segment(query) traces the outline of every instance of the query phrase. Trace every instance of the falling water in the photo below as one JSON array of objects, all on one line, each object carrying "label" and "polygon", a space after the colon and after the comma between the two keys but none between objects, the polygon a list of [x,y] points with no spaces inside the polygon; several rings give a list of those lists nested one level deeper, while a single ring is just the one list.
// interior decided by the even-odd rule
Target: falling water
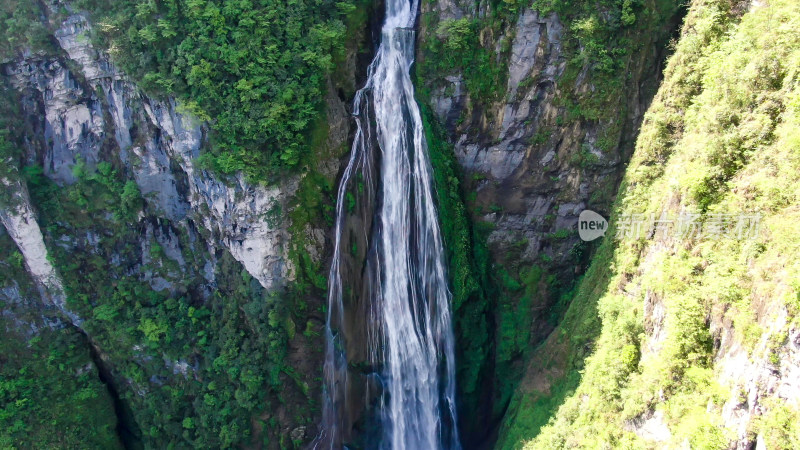
[{"label": "falling water", "polygon": [[414,23],[418,8],[417,0],[387,0],[380,47],[369,68],[366,85],[355,95],[354,114],[357,127],[349,161],[338,189],[334,254],[329,276],[326,357],[324,372],[325,391],[322,430],[315,443],[315,448],[339,448],[344,445],[345,424],[350,416],[346,399],[349,384],[345,307],[343,296],[343,238],[346,215],[346,197],[355,178],[373,187],[375,211],[363,275],[367,284],[365,324],[369,365],[374,368],[373,382],[379,393],[369,412],[377,429],[375,447],[387,449],[460,449],[455,427],[455,378],[453,336],[442,240],[433,198],[432,175],[420,113],[409,74],[414,54]]}]

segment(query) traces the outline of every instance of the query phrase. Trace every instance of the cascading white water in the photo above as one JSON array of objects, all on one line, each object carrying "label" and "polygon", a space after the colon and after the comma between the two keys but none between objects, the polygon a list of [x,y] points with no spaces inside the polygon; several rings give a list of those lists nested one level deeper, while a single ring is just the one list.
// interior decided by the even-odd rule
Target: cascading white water
[{"label": "cascading white water", "polygon": [[355,173],[361,174],[372,187],[370,161],[379,161],[374,223],[364,272],[369,285],[367,337],[370,365],[375,368],[375,383],[380,389],[379,399],[371,412],[379,428],[376,446],[387,449],[460,449],[455,426],[455,373],[453,336],[443,246],[433,197],[432,176],[421,118],[409,72],[414,58],[414,24],[417,12],[417,0],[386,0],[386,17],[382,29],[381,44],[369,68],[367,84],[355,95],[354,112],[357,127],[350,158],[338,190],[334,252],[329,278],[326,357],[324,372],[325,391],[322,430],[315,444],[315,448],[337,448],[343,445],[342,434],[347,415],[348,361],[343,329],[346,325],[343,299],[342,236],[346,213],[345,198]]}]

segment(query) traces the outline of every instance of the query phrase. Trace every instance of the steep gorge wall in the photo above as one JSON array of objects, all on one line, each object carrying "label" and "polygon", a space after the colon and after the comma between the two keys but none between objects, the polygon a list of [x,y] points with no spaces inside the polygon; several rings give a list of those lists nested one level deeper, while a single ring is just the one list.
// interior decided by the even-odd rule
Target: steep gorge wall
[{"label": "steep gorge wall", "polygon": [[[471,231],[451,234],[447,246],[458,248],[464,239],[472,242],[463,259],[472,261],[471,275],[464,275],[463,263],[450,266],[454,273],[462,430],[467,442],[493,442],[499,421],[507,412],[507,408],[527,364],[530,353],[548,337],[562,319],[595,247],[579,240],[575,228],[579,212],[587,208],[607,215],[634,145],[639,125],[659,82],[669,40],[680,20],[679,2],[647,2],[625,7],[619,2],[579,2],[540,1],[532,3],[440,1],[423,3],[417,69],[418,91],[429,108],[434,154],[438,145],[445,161],[436,168],[461,178],[460,191],[468,212],[460,219],[448,216],[447,200],[441,206],[444,222],[457,222]],[[437,186],[440,192],[454,189],[447,180]]]}]

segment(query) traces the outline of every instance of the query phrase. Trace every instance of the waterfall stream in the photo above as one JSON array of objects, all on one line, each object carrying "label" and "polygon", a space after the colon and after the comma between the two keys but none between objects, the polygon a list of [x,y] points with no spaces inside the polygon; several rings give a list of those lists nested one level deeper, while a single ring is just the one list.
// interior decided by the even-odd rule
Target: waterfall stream
[{"label": "waterfall stream", "polygon": [[367,409],[375,438],[368,446],[386,449],[460,449],[455,424],[455,371],[453,334],[443,246],[433,195],[432,174],[421,117],[409,72],[414,58],[414,25],[418,5],[417,0],[387,0],[380,46],[369,68],[367,83],[355,96],[353,111],[357,127],[349,161],[338,189],[335,224],[334,254],[329,276],[324,377],[323,429],[314,444],[314,448],[339,448],[346,446],[347,422],[353,418],[347,402],[351,380],[345,329],[350,325],[345,313],[347,306],[342,265],[349,249],[343,247],[343,234],[354,182],[372,187],[374,210],[362,274],[366,286],[364,324],[369,372],[365,375],[376,394]]}]

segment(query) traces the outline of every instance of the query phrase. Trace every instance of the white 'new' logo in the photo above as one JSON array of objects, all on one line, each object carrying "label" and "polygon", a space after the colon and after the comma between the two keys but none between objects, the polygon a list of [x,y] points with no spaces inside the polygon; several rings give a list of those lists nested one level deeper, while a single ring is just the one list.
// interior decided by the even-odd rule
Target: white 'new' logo
[{"label": "white 'new' logo", "polygon": [[578,226],[579,237],[584,241],[592,241],[604,235],[607,230],[608,226],[607,220],[597,213],[590,210],[585,210],[579,215]]}]

